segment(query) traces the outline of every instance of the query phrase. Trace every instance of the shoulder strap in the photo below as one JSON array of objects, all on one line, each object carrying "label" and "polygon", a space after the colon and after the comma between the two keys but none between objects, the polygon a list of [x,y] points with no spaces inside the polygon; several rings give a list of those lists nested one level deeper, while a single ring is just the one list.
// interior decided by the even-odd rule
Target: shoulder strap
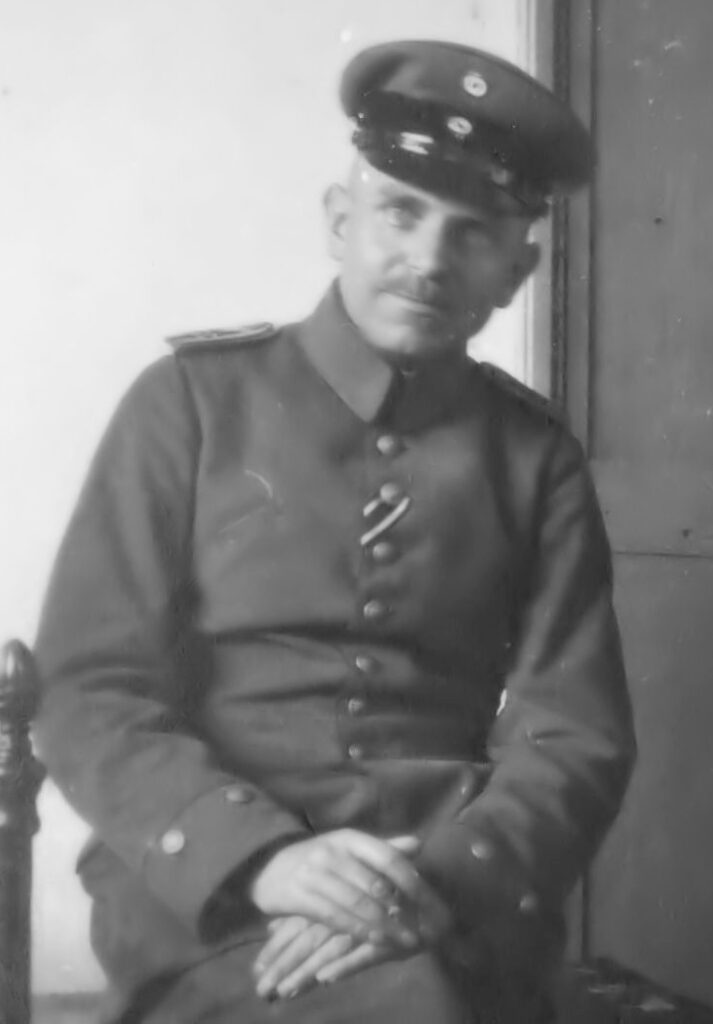
[{"label": "shoulder strap", "polygon": [[549,418],[563,424],[567,423],[567,413],[558,403],[534,390],[500,367],[488,362],[479,362],[478,365],[485,378],[514,398],[522,404],[542,413]]},{"label": "shoulder strap", "polygon": [[230,329],[217,329],[198,331],[168,337],[166,341],[176,354],[181,353],[206,353],[234,346],[253,343],[264,340],[274,335],[278,329],[274,325],[268,322],[261,322]]}]

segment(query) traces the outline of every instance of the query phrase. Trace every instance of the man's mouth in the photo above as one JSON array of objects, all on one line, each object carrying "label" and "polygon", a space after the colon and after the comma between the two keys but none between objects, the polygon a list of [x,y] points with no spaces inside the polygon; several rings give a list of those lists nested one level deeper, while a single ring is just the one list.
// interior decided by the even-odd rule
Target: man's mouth
[{"label": "man's mouth", "polygon": [[447,316],[449,312],[449,304],[443,296],[426,294],[405,289],[389,289],[389,294],[405,303],[415,311],[426,315],[442,317]]}]

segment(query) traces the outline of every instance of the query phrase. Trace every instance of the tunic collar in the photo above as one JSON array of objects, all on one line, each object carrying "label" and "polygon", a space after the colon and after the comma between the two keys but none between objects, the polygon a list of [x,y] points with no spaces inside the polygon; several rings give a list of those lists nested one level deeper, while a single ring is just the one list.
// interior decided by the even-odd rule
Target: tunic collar
[{"label": "tunic collar", "polygon": [[446,406],[455,399],[463,376],[463,364],[471,362],[465,356],[430,364],[421,372],[403,374],[386,362],[365,339],[345,310],[337,281],[335,281],[312,314],[298,326],[299,343],[315,370],[340,398],[359,418],[368,423],[384,418],[392,412],[401,420],[405,418],[415,425],[443,415]]}]

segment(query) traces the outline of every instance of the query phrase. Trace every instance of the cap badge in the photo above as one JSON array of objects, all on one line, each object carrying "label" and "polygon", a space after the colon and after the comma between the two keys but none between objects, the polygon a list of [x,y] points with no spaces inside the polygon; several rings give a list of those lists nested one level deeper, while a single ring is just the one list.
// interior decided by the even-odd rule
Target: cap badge
[{"label": "cap badge", "polygon": [[473,125],[467,118],[459,116],[453,116],[448,118],[446,123],[447,127],[451,133],[460,139],[464,139],[473,132]]},{"label": "cap badge", "polygon": [[475,71],[470,71],[463,77],[462,84],[465,91],[471,96],[475,98],[482,98],[488,93],[488,84],[481,74]]},{"label": "cap badge", "polygon": [[428,155],[434,144],[434,140],[431,136],[423,134],[410,132],[401,132],[399,136],[399,146],[403,150],[420,155]]}]

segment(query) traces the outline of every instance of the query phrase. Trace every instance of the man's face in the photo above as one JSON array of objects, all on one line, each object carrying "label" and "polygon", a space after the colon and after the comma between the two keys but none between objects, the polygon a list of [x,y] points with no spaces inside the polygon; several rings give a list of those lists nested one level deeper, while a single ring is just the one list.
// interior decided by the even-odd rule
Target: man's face
[{"label": "man's face", "polygon": [[530,221],[522,216],[504,215],[484,206],[474,206],[441,197],[385,175],[358,157],[347,188],[332,186],[326,200],[332,254],[341,264],[341,287],[346,309],[367,340],[389,360],[409,363],[464,351],[467,340],[483,327],[495,307],[505,306],[537,261],[538,249],[526,240]]}]

